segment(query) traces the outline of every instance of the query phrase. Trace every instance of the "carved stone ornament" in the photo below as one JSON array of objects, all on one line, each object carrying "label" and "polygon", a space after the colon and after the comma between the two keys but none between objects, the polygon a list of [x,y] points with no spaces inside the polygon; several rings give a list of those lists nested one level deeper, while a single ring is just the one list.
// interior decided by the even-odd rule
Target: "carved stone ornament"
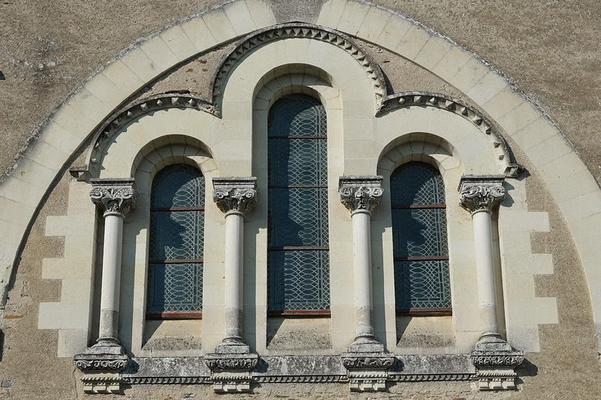
[{"label": "carved stone ornament", "polygon": [[74,356],[74,364],[83,374],[82,381],[84,385],[84,392],[89,393],[120,393],[122,384],[121,372],[126,369],[129,363],[129,358],[124,352],[122,346],[115,344],[101,344],[99,343],[89,348],[83,353]]},{"label": "carved stone ornament", "polygon": [[240,177],[230,177],[226,178],[213,178],[213,184],[214,188],[213,199],[220,210],[225,213],[232,212],[239,212],[243,214],[252,209],[256,202],[257,193],[256,188],[256,177],[250,177],[242,178]]},{"label": "carved stone ornament", "polygon": [[381,352],[368,353],[354,352],[352,353],[345,353],[341,355],[343,366],[347,369],[349,382],[350,390],[356,392],[368,392],[387,391],[388,370],[394,366],[396,359],[391,353]]},{"label": "carved stone ornament", "polygon": [[250,392],[253,378],[251,372],[257,366],[259,359],[258,355],[254,353],[214,353],[206,355],[205,362],[211,372],[211,377],[215,392],[220,393]]},{"label": "carved stone ornament", "polygon": [[97,205],[101,206],[105,213],[118,213],[125,215],[135,207],[135,181],[132,179],[91,179],[92,187],[90,194],[91,200]]},{"label": "carved stone ornament", "polygon": [[465,209],[471,212],[472,214],[481,211],[491,212],[494,208],[498,206],[504,197],[506,192],[503,186],[504,177],[499,176],[464,176],[461,180],[459,189],[460,195],[460,205]]},{"label": "carved stone ornament", "polygon": [[509,343],[495,335],[489,335],[482,338],[476,345],[470,356],[472,362],[476,368],[476,377],[479,390],[516,390],[516,379],[517,375],[515,370],[524,360],[524,352],[513,349]]},{"label": "carved stone ornament", "polygon": [[383,193],[382,184],[383,178],[380,176],[342,176],[339,181],[339,192],[342,204],[352,212],[363,210],[370,212],[380,203]]}]

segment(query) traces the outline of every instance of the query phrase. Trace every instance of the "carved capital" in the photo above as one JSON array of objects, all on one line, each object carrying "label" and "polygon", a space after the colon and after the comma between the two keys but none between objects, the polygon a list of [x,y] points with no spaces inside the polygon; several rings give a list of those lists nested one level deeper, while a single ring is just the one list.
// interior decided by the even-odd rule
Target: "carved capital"
[{"label": "carved capital", "polygon": [[222,212],[227,213],[234,211],[244,214],[252,209],[256,202],[257,193],[256,188],[256,177],[228,177],[226,178],[213,178],[213,185],[214,189],[213,198],[217,206]]},{"label": "carved capital", "polygon": [[363,210],[370,212],[380,203],[383,193],[382,184],[383,178],[380,176],[342,176],[339,181],[339,191],[341,202],[352,212]]},{"label": "carved capital", "polygon": [[396,359],[391,353],[383,352],[349,352],[341,355],[342,363],[347,370],[349,382],[350,390],[354,392],[374,392],[387,390],[388,370],[394,366]]},{"label": "carved capital", "polygon": [[470,356],[472,362],[476,369],[476,375],[479,390],[512,390],[516,389],[516,382],[517,375],[515,370],[524,360],[524,355],[522,351],[516,350],[508,343],[496,335],[489,335],[482,338],[476,345]]},{"label": "carved capital", "polygon": [[90,194],[92,202],[102,207],[105,213],[119,213],[125,216],[127,213],[135,207],[135,181],[132,179],[91,179],[92,187]]},{"label": "carved capital", "polygon": [[215,392],[220,393],[251,392],[252,375],[251,371],[257,367],[259,356],[255,353],[248,353],[216,353],[208,354],[205,358],[205,362],[207,366],[211,371],[211,377]]},{"label": "carved capital", "polygon": [[459,188],[460,196],[460,205],[465,209],[473,213],[481,211],[491,212],[494,208],[498,206],[504,197],[506,192],[503,186],[504,177],[498,176],[464,176],[461,180]]},{"label": "carved capital", "polygon": [[83,353],[74,356],[74,364],[83,374],[82,381],[84,385],[84,392],[89,393],[120,393],[122,380],[121,373],[129,366],[129,359],[120,345],[108,344],[103,344],[99,343],[89,348]]}]

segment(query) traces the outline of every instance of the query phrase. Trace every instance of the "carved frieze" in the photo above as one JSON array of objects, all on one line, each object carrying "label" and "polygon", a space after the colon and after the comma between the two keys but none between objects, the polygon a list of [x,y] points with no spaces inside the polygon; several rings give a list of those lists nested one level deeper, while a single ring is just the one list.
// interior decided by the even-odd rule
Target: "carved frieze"
[{"label": "carved frieze", "polygon": [[380,203],[383,195],[382,183],[383,179],[381,176],[342,176],[339,181],[339,193],[342,204],[352,212],[363,210],[370,212]]},{"label": "carved frieze", "polygon": [[135,183],[133,179],[94,179],[89,181],[92,183],[92,189],[90,193],[90,197],[93,202],[101,207],[107,213],[118,213],[125,215],[135,207]]},{"label": "carved frieze", "polygon": [[256,188],[256,178],[252,177],[243,178],[237,177],[229,178],[213,178],[213,184],[214,188],[213,199],[220,210],[225,213],[234,212],[238,212],[244,214],[252,209],[256,202],[257,193]]},{"label": "carved frieze", "polygon": [[460,205],[465,209],[473,213],[482,211],[491,212],[494,208],[498,206],[504,197],[506,192],[503,184],[504,178],[499,176],[464,176],[461,181],[459,189],[460,195]]}]

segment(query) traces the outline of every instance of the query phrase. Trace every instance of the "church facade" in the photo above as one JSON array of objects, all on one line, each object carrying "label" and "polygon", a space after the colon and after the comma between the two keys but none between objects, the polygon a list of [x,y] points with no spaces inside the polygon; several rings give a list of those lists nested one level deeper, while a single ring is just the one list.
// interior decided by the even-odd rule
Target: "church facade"
[{"label": "church facade", "polygon": [[129,47],[85,81],[46,119],[15,158],[0,182],[2,330],[1,395],[10,398],[200,398],[230,394],[238,397],[377,398],[599,398],[601,306],[598,229],[601,224],[601,195],[593,155],[580,152],[554,121],[554,109],[548,111],[492,65],[459,44],[391,8],[361,1],[334,0],[289,5],[259,0],[234,0],[175,21]]}]

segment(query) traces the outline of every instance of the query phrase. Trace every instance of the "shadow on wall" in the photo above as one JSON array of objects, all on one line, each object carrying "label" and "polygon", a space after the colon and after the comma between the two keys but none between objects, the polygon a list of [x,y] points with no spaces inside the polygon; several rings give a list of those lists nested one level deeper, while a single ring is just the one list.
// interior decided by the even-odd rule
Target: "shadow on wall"
[{"label": "shadow on wall", "polygon": [[4,74],[1,70],[0,72],[0,80],[4,80],[6,79]]}]

